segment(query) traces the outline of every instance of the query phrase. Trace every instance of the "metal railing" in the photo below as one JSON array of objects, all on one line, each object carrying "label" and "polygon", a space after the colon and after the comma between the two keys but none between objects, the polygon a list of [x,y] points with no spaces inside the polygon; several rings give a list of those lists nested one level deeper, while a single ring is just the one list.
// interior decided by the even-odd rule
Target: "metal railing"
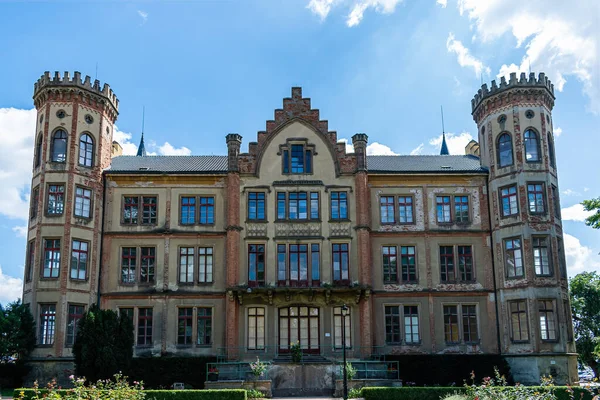
[{"label": "metal railing", "polygon": [[[276,345],[269,345],[254,349],[249,349],[246,347],[221,347],[217,348],[217,362],[253,360],[257,357],[263,360],[268,360],[291,357],[291,351]],[[328,345],[320,345],[318,346],[305,346],[303,349],[303,355],[301,363],[306,363],[316,359],[323,358],[336,362],[342,359],[344,350],[340,347],[335,347]],[[386,361],[386,346],[354,346],[346,348],[346,357],[350,359],[355,359],[377,361]]]},{"label": "metal railing", "polygon": [[[356,374],[353,379],[364,379],[387,380],[399,380],[399,361],[348,361],[356,371]],[[339,376],[343,378],[343,362],[339,366]]]}]

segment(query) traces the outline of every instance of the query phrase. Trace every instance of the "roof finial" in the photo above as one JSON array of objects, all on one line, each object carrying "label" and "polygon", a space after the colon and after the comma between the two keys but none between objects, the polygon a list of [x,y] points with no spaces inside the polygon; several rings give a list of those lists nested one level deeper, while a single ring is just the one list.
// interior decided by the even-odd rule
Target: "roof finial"
[{"label": "roof finial", "polygon": [[138,147],[137,156],[141,156],[143,157],[147,156],[144,144],[144,132],[145,112],[145,106],[143,106],[143,110],[142,127],[141,137],[140,144]]},{"label": "roof finial", "polygon": [[442,127],[443,135],[441,148],[440,155],[449,155],[449,153],[446,141],[445,134],[444,121],[443,110],[443,106],[441,106],[441,115]]}]

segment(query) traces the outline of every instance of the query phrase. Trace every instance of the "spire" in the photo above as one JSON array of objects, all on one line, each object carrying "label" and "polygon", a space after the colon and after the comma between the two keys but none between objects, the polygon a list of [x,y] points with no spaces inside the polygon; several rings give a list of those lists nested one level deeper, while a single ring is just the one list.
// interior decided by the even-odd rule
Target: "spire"
[{"label": "spire", "polygon": [[441,118],[442,124],[443,138],[440,153],[440,155],[449,155],[449,151],[447,145],[445,135],[444,121],[443,114],[443,108],[441,105]]},{"label": "spire", "polygon": [[145,111],[145,105],[143,109],[142,130],[141,135],[140,145],[139,143],[138,150],[136,156],[140,156],[144,157],[147,155],[146,152],[144,144],[144,131]]}]

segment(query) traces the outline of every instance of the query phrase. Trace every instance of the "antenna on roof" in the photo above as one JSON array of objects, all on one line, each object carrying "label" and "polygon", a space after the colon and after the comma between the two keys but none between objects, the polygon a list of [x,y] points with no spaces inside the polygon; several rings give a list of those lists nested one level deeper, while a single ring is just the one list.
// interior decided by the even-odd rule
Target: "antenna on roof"
[{"label": "antenna on roof", "polygon": [[443,134],[445,133],[444,122],[443,107],[442,105],[440,106],[441,110],[441,116],[442,128]]},{"label": "antenna on roof", "polygon": [[444,118],[443,113],[443,106],[440,106],[441,110],[441,118],[443,135],[442,139],[442,143],[440,153],[440,155],[449,155],[449,152],[446,141],[445,136]]},{"label": "antenna on roof", "polygon": [[143,137],[144,130],[145,116],[145,106],[143,106],[143,110],[142,123],[142,127],[141,132]]}]

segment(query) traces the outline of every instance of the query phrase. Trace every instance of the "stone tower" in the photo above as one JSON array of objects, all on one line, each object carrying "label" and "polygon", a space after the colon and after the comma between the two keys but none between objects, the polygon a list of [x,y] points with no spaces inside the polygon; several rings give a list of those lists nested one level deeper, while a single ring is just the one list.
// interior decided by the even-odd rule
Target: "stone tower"
[{"label": "stone tower", "polygon": [[511,73],[508,83],[503,76],[499,85],[493,80],[490,89],[484,84],[472,101],[472,115],[477,124],[482,166],[489,168],[488,188],[490,201],[491,231],[499,321],[498,335],[501,353],[506,356],[516,382],[539,382],[541,375],[552,375],[559,381],[569,381],[569,376],[576,376],[576,358],[568,293],[568,287],[553,135],[552,112],[555,97],[553,85],[542,72],[539,76],[522,74],[518,80],[516,73]]},{"label": "stone tower", "polygon": [[99,80],[92,83],[89,75],[82,81],[80,72],[75,72],[73,77],[66,71],[62,77],[58,71],[52,77],[48,71],[35,83],[33,97],[37,115],[30,212],[23,302],[29,304],[36,320],[37,346],[32,355],[33,359],[59,361],[37,364],[59,369],[52,374],[61,378],[71,364],[60,364],[71,360],[71,347],[74,341],[74,327],[83,312],[92,304],[97,302],[100,258],[103,198],[102,171],[110,165],[114,124],[118,114],[118,99],[106,83],[101,89]]}]

